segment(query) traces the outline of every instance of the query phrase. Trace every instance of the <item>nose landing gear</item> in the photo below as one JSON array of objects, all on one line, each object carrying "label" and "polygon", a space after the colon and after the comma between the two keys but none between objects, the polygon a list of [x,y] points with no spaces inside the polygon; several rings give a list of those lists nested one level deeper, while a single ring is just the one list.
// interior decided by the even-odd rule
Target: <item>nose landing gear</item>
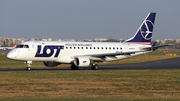
[{"label": "nose landing gear", "polygon": [[32,61],[26,61],[25,64],[26,62],[27,66],[26,70],[29,71],[31,70],[31,67]]},{"label": "nose landing gear", "polygon": [[27,67],[26,70],[29,71],[31,70],[31,67]]}]

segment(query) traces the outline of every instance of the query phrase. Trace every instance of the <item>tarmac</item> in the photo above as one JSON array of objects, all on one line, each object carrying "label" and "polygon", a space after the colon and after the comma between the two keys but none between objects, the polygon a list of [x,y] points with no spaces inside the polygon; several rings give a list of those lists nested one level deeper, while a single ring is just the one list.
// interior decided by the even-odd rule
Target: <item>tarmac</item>
[{"label": "tarmac", "polygon": [[[150,69],[148,70],[159,69],[180,69],[180,57],[176,58],[161,60],[156,61],[141,63],[125,64],[109,65],[101,65],[99,66],[99,70],[146,70]],[[31,68],[31,71],[59,71],[68,70],[66,71],[70,70],[73,71],[69,68]],[[23,69],[0,69],[0,71],[26,71],[26,67]],[[91,68],[89,67],[83,67],[79,68],[79,70],[91,70]]]},{"label": "tarmac", "polygon": [[4,53],[7,54],[10,50],[9,49],[5,50],[1,50],[0,48],[0,54]]}]

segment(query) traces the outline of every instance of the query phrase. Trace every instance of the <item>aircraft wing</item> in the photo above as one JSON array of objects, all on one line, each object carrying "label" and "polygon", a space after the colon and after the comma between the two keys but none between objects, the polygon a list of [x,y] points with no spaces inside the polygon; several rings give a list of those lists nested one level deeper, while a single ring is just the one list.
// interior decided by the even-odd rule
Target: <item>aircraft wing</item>
[{"label": "aircraft wing", "polygon": [[142,51],[134,51],[130,52],[123,52],[109,53],[97,54],[93,54],[81,55],[77,55],[71,58],[84,57],[88,57],[92,60],[98,61],[102,61],[107,57],[116,58],[117,55],[127,55],[125,56],[129,57],[127,56],[132,57],[129,55],[134,54],[138,52],[144,52]]},{"label": "aircraft wing", "polygon": [[[86,55],[86,56],[99,57],[111,56],[122,55],[127,55],[134,54],[138,51],[133,51],[135,52],[122,52],[110,53],[96,54]],[[138,52],[140,52],[139,50]],[[142,52],[142,51],[141,50],[141,52]]]}]

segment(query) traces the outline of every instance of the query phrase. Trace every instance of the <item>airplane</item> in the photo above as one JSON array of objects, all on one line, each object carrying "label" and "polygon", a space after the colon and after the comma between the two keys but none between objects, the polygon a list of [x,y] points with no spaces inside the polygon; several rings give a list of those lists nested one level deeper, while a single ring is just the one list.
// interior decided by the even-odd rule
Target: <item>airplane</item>
[{"label": "airplane", "polygon": [[0,47],[0,50],[10,50],[14,49],[17,45],[16,43],[13,47]]},{"label": "airplane", "polygon": [[21,43],[15,48],[8,53],[7,56],[10,59],[16,60],[23,61],[27,64],[27,71],[30,71],[32,62],[44,62],[44,65],[48,67],[53,67],[57,66],[61,64],[71,64],[71,69],[74,70],[78,70],[80,66],[81,67],[91,67],[92,70],[98,70],[100,66],[96,63],[103,62],[108,62],[128,58],[139,55],[154,51],[160,47],[164,47],[162,46],[155,46],[156,42],[152,45],[151,44],[152,34],[154,26],[155,19],[156,13],[149,13],[133,37],[123,42],[82,42],[54,41],[29,41]]}]

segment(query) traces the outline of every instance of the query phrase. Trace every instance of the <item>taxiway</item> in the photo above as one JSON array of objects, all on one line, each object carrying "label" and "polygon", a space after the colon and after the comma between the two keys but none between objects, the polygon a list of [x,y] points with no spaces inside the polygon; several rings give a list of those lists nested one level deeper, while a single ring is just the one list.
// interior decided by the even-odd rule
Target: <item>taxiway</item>
[{"label": "taxiway", "polygon": [[[99,66],[99,70],[139,70],[154,69],[180,69],[180,57],[176,58],[161,60],[156,61],[141,63],[125,64],[109,65],[101,65]],[[69,68],[32,68],[31,71],[44,71],[59,70],[72,70]],[[26,68],[22,69],[0,69],[0,71],[26,71]],[[91,70],[91,68],[84,67],[80,67],[82,68],[79,68],[79,70]]]}]

